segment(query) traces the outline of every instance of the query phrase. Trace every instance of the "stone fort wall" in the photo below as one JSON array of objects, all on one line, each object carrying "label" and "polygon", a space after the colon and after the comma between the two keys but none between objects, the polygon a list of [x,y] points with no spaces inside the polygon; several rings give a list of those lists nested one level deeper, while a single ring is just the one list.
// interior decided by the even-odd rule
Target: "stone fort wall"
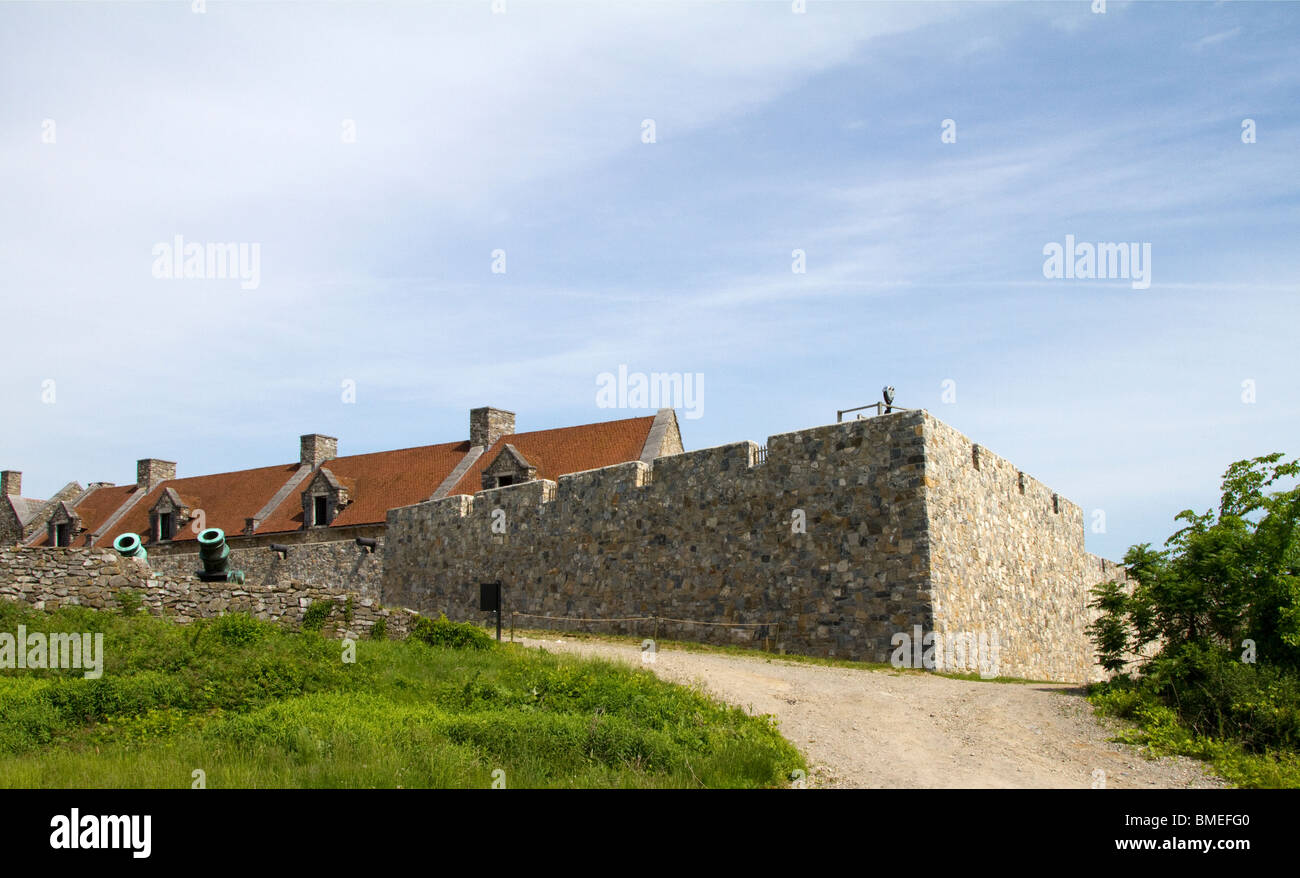
[{"label": "stone fort wall", "polygon": [[[357,634],[382,615],[395,636],[406,629],[405,612],[384,610],[384,605],[486,623],[491,615],[478,611],[478,582],[503,581],[506,613],[525,627],[585,630],[726,644],[763,645],[782,651],[884,662],[892,658],[895,634],[995,635],[1000,675],[1079,682],[1100,677],[1087,636],[1089,587],[1110,578],[1123,579],[1123,569],[1085,552],[1083,510],[923,411],[909,411],[773,436],[765,448],[745,442],[485,491],[391,510],[375,554],[347,539],[310,543],[311,533],[232,541],[232,566],[246,571],[247,586],[202,583],[193,576],[199,558],[182,544],[152,550],[147,564],[120,558],[110,549],[5,549],[0,552],[0,596],[48,608],[66,603],[112,608],[115,589],[137,589],[151,611],[185,620],[238,609],[295,623],[312,600],[354,601]],[[945,670],[975,669],[943,655]],[[284,559],[266,545],[272,541],[290,544]]]},{"label": "stone fort wall", "polygon": [[[520,624],[650,635],[652,622],[549,622],[533,616],[609,620],[653,615],[659,636],[717,643],[770,643],[783,651],[889,662],[895,634],[921,631],[997,636],[1000,675],[1081,682],[1098,676],[1086,632],[1088,588],[1120,571],[1085,552],[1082,511],[1021,472],[920,410],[773,436],[764,452],[748,442],[633,463],[390,510],[384,555],[383,600],[461,620],[486,620],[478,608],[478,582],[502,580],[508,617],[515,610]],[[976,668],[947,662],[948,670]]]},{"label": "stone fort wall", "polygon": [[1048,487],[938,420],[927,418],[925,425],[927,504],[931,537],[931,588],[934,629],[940,635],[968,632],[998,637],[1000,664],[1014,669],[1015,676],[1031,679],[1082,681],[1103,678],[1085,629],[1098,615],[1088,607],[1090,587],[1109,579],[1126,580],[1124,568],[1084,551],[1084,511]]}]

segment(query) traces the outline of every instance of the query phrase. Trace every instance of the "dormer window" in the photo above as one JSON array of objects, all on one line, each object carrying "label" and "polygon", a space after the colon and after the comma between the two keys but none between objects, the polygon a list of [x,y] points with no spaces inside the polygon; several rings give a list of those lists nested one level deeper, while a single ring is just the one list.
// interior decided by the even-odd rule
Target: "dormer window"
[{"label": "dormer window", "polygon": [[47,523],[48,545],[62,547],[69,547],[78,534],[82,531],[80,518],[72,507],[65,501],[60,501],[51,515]]},{"label": "dormer window", "polygon": [[331,526],[338,516],[350,502],[352,483],[350,479],[336,477],[327,467],[321,467],[311,479],[302,493],[303,528]]},{"label": "dormer window", "polygon": [[528,460],[512,444],[506,443],[498,454],[481,473],[481,486],[483,490],[519,484],[536,479],[538,470],[536,465]]},{"label": "dormer window", "polygon": [[163,489],[158,500],[150,510],[150,537],[153,542],[169,541],[175,539],[180,526],[191,519],[191,507],[198,508],[198,498],[185,499],[174,489],[169,487]]}]

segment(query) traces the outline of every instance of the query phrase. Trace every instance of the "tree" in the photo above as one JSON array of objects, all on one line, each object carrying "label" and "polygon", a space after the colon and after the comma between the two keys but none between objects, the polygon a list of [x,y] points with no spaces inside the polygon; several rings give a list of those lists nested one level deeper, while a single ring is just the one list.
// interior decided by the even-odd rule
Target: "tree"
[{"label": "tree", "polygon": [[1185,525],[1169,538],[1163,551],[1153,551],[1148,543],[1134,546],[1125,555],[1124,564],[1134,584],[1131,596],[1115,582],[1094,587],[1092,605],[1102,613],[1089,629],[1103,666],[1112,672],[1122,669],[1125,655],[1157,642],[1163,654],[1191,644],[1204,649],[1237,650],[1247,638],[1255,643],[1259,660],[1290,670],[1300,670],[1300,487],[1268,494],[1265,490],[1300,473],[1300,461],[1283,462],[1281,452],[1233,463],[1224,474],[1219,509],[1198,514],[1188,508],[1175,517]]}]

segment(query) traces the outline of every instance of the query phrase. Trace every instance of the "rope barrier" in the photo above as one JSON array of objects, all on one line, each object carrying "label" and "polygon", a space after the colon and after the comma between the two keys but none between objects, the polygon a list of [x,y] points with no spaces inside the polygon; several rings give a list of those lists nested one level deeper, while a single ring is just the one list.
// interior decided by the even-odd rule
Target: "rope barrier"
[{"label": "rope barrier", "polygon": [[713,622],[679,619],[670,617],[652,616],[600,618],[557,616],[534,614],[512,611],[512,616],[521,616],[552,620],[595,622],[648,621],[668,621],[689,624],[705,625],[723,627],[759,627],[776,626],[776,622],[751,623],[729,622]]},{"label": "rope barrier", "polygon": [[655,617],[662,621],[669,621],[682,623],[714,626],[723,627],[763,627],[774,626],[778,624],[774,622],[754,623],[724,622],[710,622],[691,620],[676,619],[669,617]]},{"label": "rope barrier", "polygon": [[518,612],[512,611],[512,616],[526,616],[532,618],[538,618],[556,620],[569,620],[574,621],[597,622],[638,621],[648,621],[657,618],[652,616],[607,618],[592,618],[560,616],[551,616]]}]

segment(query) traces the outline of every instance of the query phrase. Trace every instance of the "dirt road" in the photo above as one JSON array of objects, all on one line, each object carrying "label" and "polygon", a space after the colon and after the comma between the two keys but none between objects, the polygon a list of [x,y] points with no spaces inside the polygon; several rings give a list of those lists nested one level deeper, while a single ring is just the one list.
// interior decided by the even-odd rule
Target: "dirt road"
[{"label": "dirt road", "polygon": [[1105,788],[1170,788],[1223,786],[1196,761],[1177,758],[1147,760],[1136,748],[1107,741],[1116,726],[1094,717],[1088,702],[1065,686],[1046,684],[1007,684],[958,680],[931,675],[841,668],[734,655],[660,649],[653,664],[643,663],[638,646],[613,642],[557,639],[519,641],[531,646],[627,661],[675,682],[696,686],[751,713],[775,715],[783,734],[805,753],[810,765],[809,786],[868,788],[996,788],[1093,787],[1096,771],[1104,772]]}]

